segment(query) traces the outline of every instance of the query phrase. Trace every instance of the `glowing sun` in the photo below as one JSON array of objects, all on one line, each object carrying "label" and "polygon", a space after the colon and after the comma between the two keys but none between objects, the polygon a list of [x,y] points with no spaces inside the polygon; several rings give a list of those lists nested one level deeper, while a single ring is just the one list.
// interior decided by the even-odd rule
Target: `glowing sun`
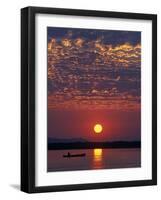
[{"label": "glowing sun", "polygon": [[95,133],[101,133],[103,129],[102,125],[100,124],[96,124],[95,123],[94,128]]}]

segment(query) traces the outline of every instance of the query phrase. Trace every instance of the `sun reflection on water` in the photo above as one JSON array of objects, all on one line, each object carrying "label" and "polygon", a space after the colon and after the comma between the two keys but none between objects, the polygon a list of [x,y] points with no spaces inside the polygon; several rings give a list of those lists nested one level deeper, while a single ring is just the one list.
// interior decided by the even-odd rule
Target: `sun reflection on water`
[{"label": "sun reflection on water", "polygon": [[94,149],[93,152],[93,168],[95,169],[99,169],[103,167],[102,159],[103,153],[102,149]]}]

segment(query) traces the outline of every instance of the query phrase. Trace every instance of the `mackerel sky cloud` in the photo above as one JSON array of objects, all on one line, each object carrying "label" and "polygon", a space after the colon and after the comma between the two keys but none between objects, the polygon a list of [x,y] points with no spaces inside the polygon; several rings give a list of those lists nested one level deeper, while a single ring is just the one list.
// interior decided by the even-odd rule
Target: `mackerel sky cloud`
[{"label": "mackerel sky cloud", "polygon": [[102,30],[84,29],[60,28],[48,27],[47,31],[48,39],[48,108],[51,109],[61,110],[63,109],[67,110],[71,109],[80,110],[88,109],[107,110],[140,110],[141,96],[141,32],[123,31]]}]

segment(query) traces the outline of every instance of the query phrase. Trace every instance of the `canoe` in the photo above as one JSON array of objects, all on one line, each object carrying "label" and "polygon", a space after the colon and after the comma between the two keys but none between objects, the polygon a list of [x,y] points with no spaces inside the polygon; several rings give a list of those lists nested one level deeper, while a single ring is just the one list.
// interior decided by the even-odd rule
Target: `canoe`
[{"label": "canoe", "polygon": [[80,154],[70,154],[64,155],[62,156],[66,158],[75,157],[83,157],[87,155],[84,153]]}]

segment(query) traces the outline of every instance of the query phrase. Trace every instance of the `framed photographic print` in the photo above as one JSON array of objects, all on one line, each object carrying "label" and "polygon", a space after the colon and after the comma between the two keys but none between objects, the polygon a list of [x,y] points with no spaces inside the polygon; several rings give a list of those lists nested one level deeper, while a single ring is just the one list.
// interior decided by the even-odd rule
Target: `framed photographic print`
[{"label": "framed photographic print", "polygon": [[157,185],[157,16],[153,14],[144,14],[98,11],[52,8],[29,7],[21,9],[21,190],[29,193],[42,192],[76,190],[153,185]]}]

